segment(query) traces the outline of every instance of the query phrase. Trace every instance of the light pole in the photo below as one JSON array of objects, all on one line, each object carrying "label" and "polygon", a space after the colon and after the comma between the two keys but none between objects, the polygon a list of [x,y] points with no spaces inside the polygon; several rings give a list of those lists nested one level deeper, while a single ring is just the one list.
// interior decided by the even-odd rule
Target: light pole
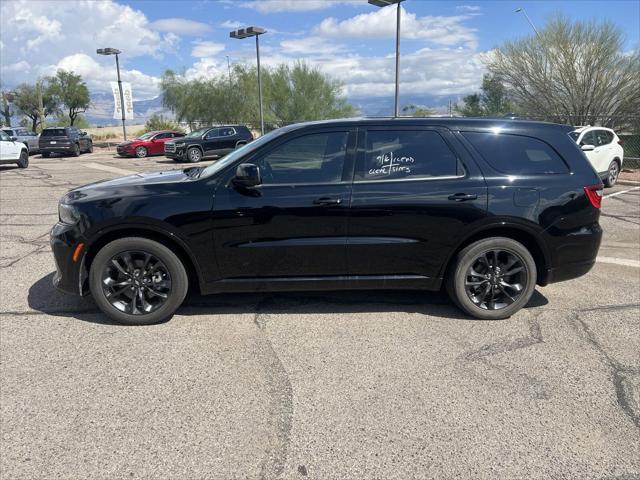
[{"label": "light pole", "polygon": [[231,77],[230,62],[230,58],[227,54],[226,56],[228,69],[228,71],[229,87],[231,91],[232,83]]},{"label": "light pole", "polygon": [[97,54],[104,55],[115,55],[116,64],[117,72],[117,79],[118,85],[121,104],[121,113],[123,133],[125,142],[127,138],[125,122],[125,108],[123,92],[119,66],[119,59],[118,55],[122,52],[119,49],[109,47],[107,48],[96,49]]},{"label": "light pole", "polygon": [[522,12],[535,33],[545,53],[544,75],[545,81],[547,77],[547,71],[549,68],[549,76],[551,76],[552,72],[550,63],[548,57],[550,56],[546,45],[541,36],[539,32],[531,20],[526,11],[523,7],[515,9],[515,13],[519,13]]},{"label": "light pole", "polygon": [[515,12],[518,13],[522,12],[524,15],[526,19],[534,31],[540,41],[542,42],[540,35],[538,31],[523,7],[521,7],[517,9],[516,8]]},{"label": "light pole", "polygon": [[400,47],[400,35],[401,13],[401,8],[400,3],[405,0],[368,0],[369,4],[379,7],[385,7],[393,4],[397,4],[396,19],[396,44],[395,67],[395,101],[394,116],[399,117],[399,69]]},{"label": "light pole", "polygon": [[230,38],[242,39],[255,36],[257,61],[257,76],[258,82],[259,104],[261,131],[261,135],[264,135],[264,124],[263,109],[262,90],[259,47],[259,35],[266,33],[265,28],[254,26],[247,27],[230,32]]}]

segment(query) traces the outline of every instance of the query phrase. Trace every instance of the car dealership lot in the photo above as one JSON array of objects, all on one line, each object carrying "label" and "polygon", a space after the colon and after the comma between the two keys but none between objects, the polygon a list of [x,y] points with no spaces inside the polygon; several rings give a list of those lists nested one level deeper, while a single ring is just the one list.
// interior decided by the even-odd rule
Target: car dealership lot
[{"label": "car dealership lot", "polygon": [[33,158],[27,170],[0,165],[0,362],[1,438],[0,473],[7,478],[248,478],[393,478],[424,477],[631,478],[640,473],[640,192],[625,184],[606,191],[601,221],[605,234],[598,263],[587,276],[538,289],[529,306],[508,320],[489,322],[467,319],[441,294],[413,292],[356,292],[231,295],[190,298],[169,323],[148,327],[126,327],[109,323],[91,301],[58,294],[51,285],[54,266],[47,235],[57,216],[57,200],[69,187],[134,172],[180,167],[166,158],[122,159],[104,151],[75,158]]}]

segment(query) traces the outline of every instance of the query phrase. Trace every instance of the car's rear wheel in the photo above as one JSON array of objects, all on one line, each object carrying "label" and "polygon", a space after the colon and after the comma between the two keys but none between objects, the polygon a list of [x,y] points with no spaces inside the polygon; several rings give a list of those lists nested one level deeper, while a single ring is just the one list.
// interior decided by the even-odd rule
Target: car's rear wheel
[{"label": "car's rear wheel", "polygon": [[606,187],[612,187],[616,184],[620,171],[620,167],[617,161],[613,160],[609,165],[607,178],[605,179],[604,183]]},{"label": "car's rear wheel", "polygon": [[80,156],[81,152],[81,150],[79,144],[74,144],[72,155],[76,157]]},{"label": "car's rear wheel", "polygon": [[143,146],[138,146],[135,150],[136,157],[141,158],[143,158],[147,156],[148,154],[148,150]]},{"label": "car's rear wheel", "polygon": [[446,281],[447,290],[454,303],[465,312],[476,318],[489,320],[506,318],[514,314],[528,303],[534,291],[537,277],[536,264],[530,252],[520,242],[504,237],[491,237],[474,242],[459,252]]},{"label": "car's rear wheel", "polygon": [[27,150],[22,150],[20,154],[19,160],[17,164],[19,168],[27,168],[29,164],[29,154]]},{"label": "car's rear wheel", "polygon": [[199,148],[193,147],[187,151],[187,160],[192,163],[196,163],[201,161],[202,157],[202,153]]},{"label": "car's rear wheel", "polygon": [[168,320],[184,300],[188,287],[188,277],[184,266],[178,257],[164,245],[149,239],[137,237],[129,237],[113,241],[106,245],[98,252],[91,265],[90,272],[90,289],[98,307],[108,316],[117,322],[132,325],[148,325]]}]

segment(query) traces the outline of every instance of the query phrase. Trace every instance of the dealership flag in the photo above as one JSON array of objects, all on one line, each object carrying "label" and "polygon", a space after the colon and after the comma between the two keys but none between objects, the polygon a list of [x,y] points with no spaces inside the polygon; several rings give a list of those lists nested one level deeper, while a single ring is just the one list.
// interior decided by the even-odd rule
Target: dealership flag
[{"label": "dealership flag", "polygon": [[[122,88],[124,100],[125,110],[125,119],[133,119],[134,117],[132,94],[131,87],[130,83],[126,82],[122,82]],[[121,108],[120,95],[118,86],[118,82],[110,82],[114,98],[114,113],[113,118],[118,119],[122,119]]]}]

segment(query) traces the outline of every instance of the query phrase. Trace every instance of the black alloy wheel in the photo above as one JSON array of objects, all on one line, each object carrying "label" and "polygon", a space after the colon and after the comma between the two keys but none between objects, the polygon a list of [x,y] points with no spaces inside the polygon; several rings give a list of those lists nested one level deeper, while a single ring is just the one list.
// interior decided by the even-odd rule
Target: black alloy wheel
[{"label": "black alloy wheel", "polygon": [[496,310],[504,308],[516,302],[527,286],[526,268],[522,259],[512,252],[503,250],[490,250],[479,256],[476,260],[467,270],[465,281],[465,289],[468,297],[477,307],[488,310]]},{"label": "black alloy wheel", "polygon": [[140,251],[124,251],[113,256],[102,272],[102,284],[104,295],[112,306],[122,312],[132,315],[142,315],[150,313],[161,307],[171,294],[172,286],[171,276],[165,264],[152,254]]}]

